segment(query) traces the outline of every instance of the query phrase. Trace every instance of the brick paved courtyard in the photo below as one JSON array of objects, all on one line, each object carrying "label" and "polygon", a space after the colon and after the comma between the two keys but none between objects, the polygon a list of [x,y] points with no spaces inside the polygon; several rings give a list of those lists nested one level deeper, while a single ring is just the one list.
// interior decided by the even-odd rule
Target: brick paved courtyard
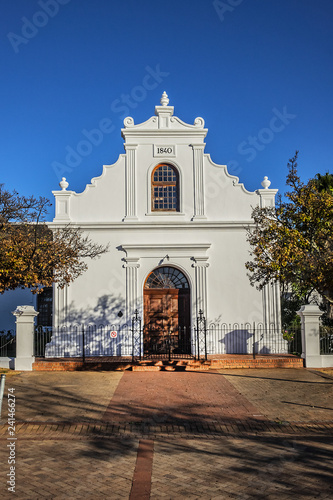
[{"label": "brick paved courtyard", "polygon": [[[124,372],[23,373],[7,375],[6,388],[15,387],[16,401],[16,493],[7,492],[8,454],[8,426],[3,418],[0,430],[0,489],[2,498],[35,499],[94,499],[104,498],[119,499],[192,499],[295,499],[333,499],[333,403],[333,379],[305,370],[231,370],[217,373],[179,372]],[[3,417],[7,415],[7,400],[3,399]]]}]

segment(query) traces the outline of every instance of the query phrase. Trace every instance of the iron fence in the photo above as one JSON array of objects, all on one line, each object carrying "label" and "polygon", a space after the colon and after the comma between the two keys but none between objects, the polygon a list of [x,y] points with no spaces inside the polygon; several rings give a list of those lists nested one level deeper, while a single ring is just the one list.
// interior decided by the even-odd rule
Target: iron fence
[{"label": "iron fence", "polygon": [[254,358],[257,355],[282,354],[296,354],[300,355],[302,351],[301,344],[301,337],[300,328],[286,329],[277,328],[275,325],[253,324],[248,323],[240,324],[236,323],[232,324],[218,324],[212,323],[207,326],[206,341],[208,354],[243,354],[245,355],[252,354]]},{"label": "iron fence", "polygon": [[16,334],[14,330],[3,330],[1,331],[0,332],[0,357],[15,357],[16,355]]},{"label": "iron fence", "polygon": [[142,348],[143,340],[142,331],[141,318],[139,315],[138,310],[136,310],[132,319],[131,335],[132,337],[132,361],[136,360],[136,356],[140,361],[141,360],[142,354]]},{"label": "iron fence", "polygon": [[143,328],[143,352],[145,357],[154,358],[166,358],[170,360],[180,358],[189,358],[193,357],[192,352],[194,352],[193,343],[191,340],[191,328],[179,327],[178,328],[162,330]]},{"label": "iron fence", "polygon": [[[205,316],[201,311],[193,328],[180,328],[164,331],[148,329],[142,324],[137,310],[130,325],[73,325],[56,328],[39,326],[35,328],[34,354],[38,357],[81,357],[84,361],[86,357],[111,356],[130,356],[133,360],[145,358],[162,358],[169,359],[194,357],[198,359],[207,359],[207,355],[243,354],[255,356],[268,354],[293,354],[300,355],[302,351],[300,328],[282,329],[270,325],[243,323],[245,324],[217,324],[211,323],[207,326]],[[325,337],[332,350],[332,335]],[[323,343],[322,352],[327,351],[327,347]]]},{"label": "iron fence", "polygon": [[288,353],[291,354],[301,356],[302,352],[302,343],[301,326],[299,325],[295,325],[297,326],[285,327],[283,328],[282,332],[283,338],[285,338],[288,342]]},{"label": "iron fence", "polygon": [[320,326],[320,354],[327,355],[333,355],[333,327],[325,326]]},{"label": "iron fence", "polygon": [[132,356],[132,331],[125,325],[119,328],[119,325],[69,325],[71,326],[53,327],[44,327],[38,326],[35,330],[35,356],[40,357],[59,357],[63,358],[70,357],[81,357],[84,361],[86,357],[111,356]]},{"label": "iron fence", "polygon": [[199,360],[202,356],[206,361],[208,353],[207,348],[207,330],[206,319],[204,315],[202,310],[199,311],[199,316],[197,317],[196,326],[194,337],[195,347],[195,355]]}]

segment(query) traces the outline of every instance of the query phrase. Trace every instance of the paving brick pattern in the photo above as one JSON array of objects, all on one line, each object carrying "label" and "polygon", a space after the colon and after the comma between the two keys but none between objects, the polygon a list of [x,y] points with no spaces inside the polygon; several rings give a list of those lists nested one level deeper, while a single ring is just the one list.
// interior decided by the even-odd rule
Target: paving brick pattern
[{"label": "paving brick pattern", "polygon": [[303,422],[333,421],[333,379],[309,371],[301,370],[307,375],[300,378],[298,370],[260,370],[237,370],[220,372],[246,400],[250,401],[268,419],[274,421]]},{"label": "paving brick pattern", "polygon": [[16,420],[31,421],[71,421],[82,420],[87,422],[100,420],[104,413],[122,376],[122,372],[69,372],[54,373],[50,372],[22,372],[15,374],[8,374],[6,378],[6,388],[11,387],[15,389],[16,401]]},{"label": "paving brick pattern", "polygon": [[226,418],[241,419],[255,418],[259,419],[263,418],[257,408],[241,395],[223,375],[211,372],[200,373],[196,372],[175,372],[162,371],[158,372],[125,372],[116,390],[103,419],[110,422],[117,422],[121,421],[130,422],[143,421],[155,423],[174,423],[179,424],[191,422],[218,422]]},{"label": "paving brick pattern", "polygon": [[243,500],[254,499],[285,500],[333,499],[333,490],[332,443],[302,440],[267,438],[263,439],[257,436],[248,439],[224,438],[205,440],[187,440],[155,442],[155,451],[152,481],[151,500],[163,499],[234,499]]},{"label": "paving brick pattern", "polygon": [[[224,372],[152,372],[98,373],[94,372],[64,373],[24,373],[7,376],[6,387],[15,386],[17,390],[17,410],[20,422],[16,426],[17,448],[16,495],[6,491],[6,475],[8,471],[7,424],[0,425],[0,494],[5,500],[16,497],[23,500],[53,499],[129,499],[138,465],[138,443],[148,439],[153,450],[145,466],[152,471],[151,485],[142,484],[142,489],[151,486],[151,499],[232,499],[305,500],[333,498],[333,455],[332,380],[304,370],[256,370]],[[2,410],[6,413],[6,399]]]},{"label": "paving brick pattern", "polygon": [[[92,440],[88,439],[83,441],[66,440],[66,436],[62,435],[61,440],[39,440],[19,439],[17,443],[17,466],[16,489],[15,494],[5,490],[7,467],[1,467],[0,478],[2,488],[0,497],[4,500],[16,498],[27,500],[48,499],[95,499],[105,498],[118,500],[129,498],[132,482],[132,478],[136,460],[137,440],[125,439]],[[2,446],[1,455],[2,463],[6,463],[6,451]]]}]

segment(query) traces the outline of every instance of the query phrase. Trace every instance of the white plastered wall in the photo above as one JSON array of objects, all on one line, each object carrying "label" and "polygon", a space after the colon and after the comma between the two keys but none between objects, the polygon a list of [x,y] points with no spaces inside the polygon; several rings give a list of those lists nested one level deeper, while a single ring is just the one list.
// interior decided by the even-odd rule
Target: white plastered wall
[{"label": "white plastered wall", "polygon": [[[250,285],[244,264],[249,258],[249,248],[246,238],[246,228],[251,222],[252,208],[257,205],[263,206],[272,205],[277,191],[266,188],[249,193],[237,177],[229,175],[226,166],[215,164],[204,151],[206,131],[202,118],[197,118],[192,126],[173,116],[173,106],[156,106],[156,116],[136,126],[132,118],[125,119],[122,134],[125,140],[125,151],[114,165],[104,166],[102,175],[92,180],[83,193],[78,194],[66,189],[54,192],[57,206],[53,227],[60,227],[70,222],[83,228],[95,242],[109,245],[110,251],[99,259],[88,263],[89,269],[64,291],[55,291],[55,322],[68,321],[114,322],[119,321],[117,314],[120,310],[128,321],[137,306],[142,313],[143,284],[148,274],[159,265],[172,265],[182,270],[188,278],[191,286],[192,316],[193,321],[199,308],[203,308],[208,321],[232,323],[263,321],[279,316],[279,307],[274,293],[263,294]],[[180,212],[151,212],[150,178],[154,166],[165,161],[178,168],[180,181]],[[166,156],[156,155],[157,146],[169,146],[171,154]],[[263,304],[263,297],[270,303]]]}]

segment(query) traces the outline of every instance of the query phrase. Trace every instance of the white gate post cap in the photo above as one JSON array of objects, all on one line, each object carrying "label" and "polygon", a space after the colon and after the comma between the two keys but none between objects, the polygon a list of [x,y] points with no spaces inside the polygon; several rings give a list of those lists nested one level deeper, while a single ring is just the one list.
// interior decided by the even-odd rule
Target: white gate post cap
[{"label": "white gate post cap", "polygon": [[300,316],[321,316],[323,313],[324,312],[320,310],[318,305],[314,304],[307,304],[302,306],[301,307],[299,311],[297,311],[297,314]]},{"label": "white gate post cap", "polygon": [[33,317],[37,316],[39,313],[35,310],[33,306],[29,305],[25,305],[21,306],[18,306],[15,311],[12,312],[13,315],[17,317],[16,321],[26,318]]}]

